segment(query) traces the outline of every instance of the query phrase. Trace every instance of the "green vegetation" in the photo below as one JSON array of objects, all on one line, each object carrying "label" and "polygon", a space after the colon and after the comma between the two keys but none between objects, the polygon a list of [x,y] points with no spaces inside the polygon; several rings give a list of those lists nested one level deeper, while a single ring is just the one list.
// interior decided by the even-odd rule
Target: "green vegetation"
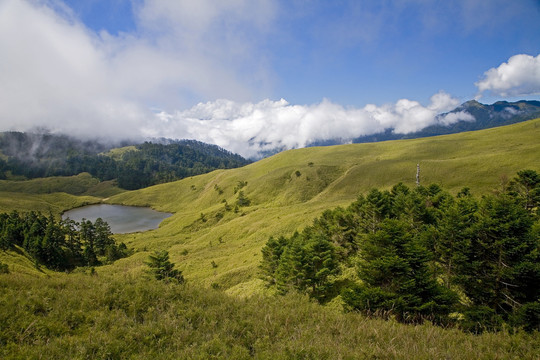
[{"label": "green vegetation", "polygon": [[[106,145],[96,141],[85,142],[61,135],[20,133],[16,132],[0,132],[0,151],[4,159],[0,159],[0,179],[15,175],[30,178],[76,175],[85,171],[101,181],[116,180],[120,188],[132,190],[208,172],[217,169],[232,168],[242,166],[250,162],[239,156],[216,146],[192,140],[171,141],[167,144],[156,144],[148,142],[134,146],[128,146],[116,149],[111,145]],[[50,187],[43,187],[40,191],[50,191]]]},{"label": "green vegetation", "polygon": [[[349,233],[332,240],[332,249],[319,237],[305,244],[298,241],[298,254],[308,254],[318,247],[322,256],[308,266],[300,290],[289,291],[289,284],[275,276],[274,281],[284,296],[273,296],[261,278],[262,251],[271,235],[278,244],[298,231],[299,241],[306,229],[328,209],[339,207],[343,209],[375,187],[383,194],[399,181],[410,189],[414,189],[416,164],[421,163],[421,185],[434,183],[445,189],[455,202],[468,198],[468,194],[492,196],[494,190],[510,189],[510,179],[523,169],[540,170],[540,119],[506,127],[442,137],[370,144],[359,144],[288,151],[240,168],[221,170],[135,191],[125,191],[112,196],[97,192],[85,196],[56,192],[48,193],[0,191],[0,212],[33,210],[58,216],[64,210],[87,203],[103,202],[147,206],[175,214],[154,231],[112,236],[117,243],[122,242],[135,251],[132,255],[95,269],[79,268],[68,274],[54,272],[44,267],[38,269],[24,251],[0,251],[0,262],[6,265],[9,273],[0,275],[0,324],[0,358],[235,358],[502,358],[533,359],[540,350],[538,333],[513,332],[513,322],[527,324],[539,313],[535,303],[520,308],[512,319],[479,302],[474,312],[466,314],[472,331],[481,318],[497,323],[498,316],[509,322],[501,331],[472,336],[458,329],[446,329],[429,323],[406,325],[397,322],[398,317],[385,321],[355,312],[343,313],[339,295],[341,289],[354,289],[353,283],[361,284],[359,258],[353,255],[361,250],[359,243],[348,241]],[[453,258],[452,243],[438,243],[439,264],[429,258],[427,270],[422,257],[426,242],[410,244],[420,256],[418,264],[429,280],[433,269],[439,283],[452,290],[463,289],[472,278],[453,279],[457,259]],[[147,277],[149,255],[167,250],[169,262],[185,277],[185,285]],[[480,208],[485,209],[486,220],[501,210],[499,205],[474,198]],[[448,231],[465,215],[458,212],[439,224],[439,231]],[[234,211],[241,190],[250,203]],[[485,229],[505,230],[498,224],[486,221],[479,223]],[[527,184],[522,184],[510,191],[527,195]],[[311,292],[324,306],[296,292]],[[460,300],[476,296],[458,292]],[[405,265],[414,266],[413,258],[405,258]],[[516,298],[530,295],[506,293]],[[391,223],[385,223],[387,232],[392,230]],[[268,267],[279,266],[279,260]],[[460,192],[465,185],[471,189]]]},{"label": "green vegetation", "polygon": [[[400,183],[388,191],[372,190],[344,209],[327,210],[310,226],[288,238],[270,239],[262,250],[262,266],[263,274],[269,285],[276,285],[282,292],[293,289],[303,292],[322,302],[329,301],[341,291],[346,307],[369,315],[374,314],[408,323],[421,323],[427,320],[444,325],[458,323],[461,327],[476,332],[499,329],[503,322],[530,330],[540,330],[540,316],[523,317],[524,313],[540,307],[540,234],[540,218],[537,213],[540,202],[540,176],[533,170],[523,170],[511,182],[505,192],[484,197],[478,202],[466,188],[455,198],[436,185],[418,186],[412,190]],[[341,272],[353,274],[348,268],[356,268],[357,276],[335,277]],[[450,317],[451,313],[463,313],[463,322]],[[459,303],[459,294],[463,294],[463,301]]]},{"label": "green vegetation", "polygon": [[349,359],[375,358],[434,359],[535,359],[540,349],[540,343],[537,334],[499,332],[472,336],[457,330],[445,329],[427,324],[414,326],[366,318],[359,314],[344,314],[311,302],[307,298],[292,294],[278,297],[266,296],[247,298],[230,297],[213,288],[203,289],[192,284],[183,285],[125,274],[107,275],[104,268],[98,268],[94,276],[89,273],[58,274],[51,278],[24,276],[13,273],[0,275],[0,358],[5,359],[31,359],[38,358],[61,359],[119,359],[124,358],[147,359]]},{"label": "green vegetation", "polygon": [[[368,144],[356,144],[331,147],[309,148],[285,152],[241,168],[216,171],[170,183],[118,194],[108,198],[75,196],[62,193],[40,194],[12,193],[0,193],[0,209],[7,210],[51,212],[56,215],[67,209],[101,201],[128,205],[149,206],[161,211],[174,212],[173,216],[167,219],[158,230],[140,234],[115,235],[116,239],[135,249],[168,250],[172,260],[178,264],[186,279],[203,283],[206,287],[215,282],[232,293],[256,293],[263,289],[257,275],[262,248],[270,236],[287,236],[307,226],[326,209],[338,206],[346,206],[371,188],[388,189],[399,181],[410,187],[415,185],[416,164],[420,163],[422,184],[436,183],[455,196],[466,183],[474,194],[487,194],[523,169],[540,169],[540,145],[537,140],[540,136],[540,119],[499,128],[439,137]],[[143,259],[130,257],[124,268],[135,272],[144,267]],[[251,203],[234,212],[239,190]],[[216,269],[209,269],[208,265],[214,259],[220,266]],[[205,215],[206,222],[199,221],[201,213]],[[301,172],[301,177],[294,176],[297,170]],[[182,255],[183,250],[189,250],[189,255]]]},{"label": "green vegetation", "polygon": [[72,270],[78,266],[92,266],[99,265],[103,262],[110,262],[129,255],[127,248],[123,243],[117,244],[113,238],[109,225],[100,218],[93,223],[87,220],[80,223],[68,219],[57,222],[53,216],[46,217],[39,213],[33,212],[22,214],[14,211],[8,214],[4,213],[0,214],[0,250],[15,250],[21,248],[32,258],[36,267],[43,265],[56,271]]},{"label": "green vegetation", "polygon": [[[357,199],[358,194],[367,192],[374,187],[385,190],[400,182],[411,188],[415,186],[416,163],[421,165],[421,184],[436,183],[455,197],[466,184],[475,195],[488,194],[500,187],[522,169],[540,170],[540,119],[510,126],[469,133],[421,139],[390,142],[301,149],[285,152],[238,169],[222,170],[178,181],[113,196],[106,202],[143,206],[151,206],[157,210],[175,213],[158,230],[148,233],[117,236],[129,246],[138,249],[146,248],[150,251],[167,249],[173,261],[181,260],[178,264],[186,279],[209,286],[214,282],[232,293],[259,293],[263,288],[258,278],[258,268],[261,258],[261,250],[270,236],[288,236],[307,226],[326,209],[348,205]],[[234,210],[240,190],[250,201],[249,206],[241,207],[238,212],[225,210],[227,205]],[[134,269],[142,266],[139,260],[133,259],[129,265]],[[216,269],[208,269],[208,265],[214,259],[220,266]],[[187,256],[180,255],[184,249],[190,250]],[[201,213],[205,215],[206,222],[199,221]],[[219,212],[224,214],[220,220],[214,216]],[[301,171],[302,177],[295,176],[295,170]],[[222,190],[221,194],[214,189],[216,185]],[[239,189],[239,183],[246,185]],[[224,243],[217,243],[220,237]]]},{"label": "green vegetation", "polygon": [[182,272],[177,269],[174,269],[174,264],[170,262],[168,252],[164,250],[160,251],[157,251],[150,255],[148,260],[146,264],[147,264],[151,271],[151,272],[157,280],[174,281],[179,283],[183,283],[184,279],[182,275]]},{"label": "green vegetation", "polygon": [[9,273],[9,269],[8,265],[1,262],[0,263],[0,274],[5,274]]},{"label": "green vegetation", "polygon": [[54,177],[40,178],[23,181],[18,181],[0,180],[0,186],[3,191],[8,192],[32,194],[41,194],[64,193],[75,195],[84,195],[102,197],[109,197],[126,191],[117,187],[114,181],[101,182],[88,173],[81,173],[77,175],[64,177]]},{"label": "green vegetation", "polygon": [[14,210],[22,212],[37,211],[44,213],[52,213],[58,217],[63,212],[70,209],[90,204],[100,203],[101,199],[94,196],[76,196],[62,192],[58,193],[44,194],[31,194],[16,192],[6,192],[0,191],[0,211],[5,212]]}]

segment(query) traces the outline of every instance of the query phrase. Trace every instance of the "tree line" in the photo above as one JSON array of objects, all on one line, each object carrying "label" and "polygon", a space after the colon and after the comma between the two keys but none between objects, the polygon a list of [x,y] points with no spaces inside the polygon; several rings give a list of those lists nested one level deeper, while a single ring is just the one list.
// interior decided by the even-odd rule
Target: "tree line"
[{"label": "tree line", "polygon": [[146,142],[135,145],[135,150],[129,150],[114,158],[104,153],[113,148],[113,145],[106,146],[97,142],[84,142],[62,135],[44,134],[40,135],[15,132],[0,133],[0,152],[6,156],[8,160],[0,159],[0,178],[5,178],[8,171],[15,175],[21,175],[27,178],[76,175],[82,172],[87,172],[103,181],[116,179],[121,188],[132,190],[210,172],[216,169],[234,168],[246,165],[249,161],[220,147],[193,140],[167,141],[168,143],[158,143]]},{"label": "tree line", "polygon": [[538,209],[540,202],[540,175],[534,170],[524,170],[495,193],[475,199],[467,187],[454,196],[437,185],[421,186],[410,188],[401,183],[394,186],[390,191],[373,189],[345,208],[328,209],[308,227],[288,237],[271,237],[262,250],[261,272],[268,285],[276,287],[282,293],[292,290],[304,292],[321,302],[327,302],[340,295],[347,311],[359,311],[371,316],[392,317],[404,323],[420,323],[426,320],[443,325],[455,325],[473,332],[501,329],[505,324],[530,330],[540,330],[540,218]]},{"label": "tree line", "polygon": [[129,251],[124,243],[117,244],[113,238],[109,225],[99,217],[93,224],[90,220],[83,219],[81,223],[68,219],[57,221],[52,215],[48,216],[35,212],[31,212],[22,214],[15,211],[0,214],[0,250],[17,250],[17,247],[24,249],[29,256],[31,256],[37,266],[43,265],[53,270],[60,271],[68,271],[80,266],[94,266],[110,262],[129,255]]}]

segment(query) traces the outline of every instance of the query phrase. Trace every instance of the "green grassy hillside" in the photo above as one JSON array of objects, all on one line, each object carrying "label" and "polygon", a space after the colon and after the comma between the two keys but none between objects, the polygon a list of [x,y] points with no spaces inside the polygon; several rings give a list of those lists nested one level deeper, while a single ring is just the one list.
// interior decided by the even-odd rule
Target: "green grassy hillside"
[{"label": "green grassy hillside", "polygon": [[99,203],[102,199],[92,196],[77,196],[65,193],[37,194],[31,194],[15,192],[5,192],[0,190],[0,211],[6,212],[14,210],[21,212],[38,211],[46,214],[51,213],[59,216],[61,213],[72,208],[83,206],[88,204]]},{"label": "green grassy hillside", "polygon": [[64,193],[75,195],[87,195],[101,197],[106,197],[118,194],[125,191],[115,186],[114,181],[107,181],[101,182],[97,179],[93,177],[88,173],[82,173],[76,176],[40,178],[23,181],[11,180],[0,180],[0,187],[1,191],[8,192],[32,194],[41,194]]},{"label": "green grassy hillside", "polygon": [[[270,235],[290,234],[308,224],[325,209],[350,203],[361,193],[373,187],[387,188],[399,182],[414,186],[417,162],[421,167],[421,180],[423,184],[436,183],[455,193],[467,185],[476,194],[486,193],[500,186],[500,182],[524,168],[540,169],[540,118],[519,124],[475,132],[421,139],[301,149],[284,152],[238,169],[215,171],[211,173],[137,191],[127,192],[111,197],[107,202],[146,206],[176,213],[156,231],[118,236],[120,240],[135,248],[139,253],[110,267],[110,271],[121,271],[139,272],[147,253],[156,249],[167,249],[188,280],[218,285],[232,293],[247,294],[260,288],[257,272],[261,248]],[[250,206],[233,209],[239,195],[234,191],[240,182],[248,182],[241,190],[251,202]]]},{"label": "green grassy hillside", "polygon": [[0,180],[0,211],[9,211],[13,210],[22,211],[39,211],[45,213],[51,212],[58,215],[64,211],[72,208],[94,203],[100,202],[102,198],[106,198],[120,193],[126,191],[117,187],[114,181],[110,181],[100,182],[87,173],[82,173],[76,176],[40,178],[22,181],[23,180]]},{"label": "green grassy hillside", "polygon": [[[482,194],[500,186],[500,182],[524,168],[540,170],[540,119],[509,126],[474,132],[420,139],[300,149],[284,152],[241,168],[222,170],[140,190],[122,193],[111,183],[98,183],[87,174],[63,178],[59,177],[26,181],[0,181],[0,209],[4,211],[17,210],[36,210],[58,214],[67,209],[89,203],[104,202],[144,206],[175,213],[158,230],[135,234],[117,235],[118,240],[137,250],[134,255],[103,269],[110,272],[124,271],[137,274],[144,268],[143,262],[152,250],[167,249],[188,280],[221,287],[235,294],[250,294],[262,288],[257,275],[257,268],[260,261],[260,250],[270,235],[287,235],[306,226],[325,209],[349,204],[360,194],[374,187],[387,188],[399,182],[414,186],[417,162],[421,167],[421,180],[423,184],[436,183],[455,193],[465,186],[470,187],[473,193]],[[240,190],[250,202],[249,206],[235,208]]]}]

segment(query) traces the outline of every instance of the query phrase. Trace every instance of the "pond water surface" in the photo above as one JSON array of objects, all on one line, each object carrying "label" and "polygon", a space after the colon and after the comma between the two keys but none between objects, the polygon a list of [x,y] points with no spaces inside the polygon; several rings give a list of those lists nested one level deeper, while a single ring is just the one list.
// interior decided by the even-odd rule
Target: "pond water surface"
[{"label": "pond water surface", "polygon": [[73,209],[65,212],[62,216],[63,219],[69,218],[80,223],[83,218],[95,222],[96,218],[101,218],[109,224],[112,233],[127,233],[150,230],[158,228],[160,223],[166,218],[171,216],[171,213],[158,212],[150,208],[118,205],[99,204],[95,205],[91,205]]}]

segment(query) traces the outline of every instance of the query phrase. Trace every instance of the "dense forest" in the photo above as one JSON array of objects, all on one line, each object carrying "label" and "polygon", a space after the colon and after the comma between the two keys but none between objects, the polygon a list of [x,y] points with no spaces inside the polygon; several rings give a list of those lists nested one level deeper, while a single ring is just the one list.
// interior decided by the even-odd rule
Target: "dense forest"
[{"label": "dense forest", "polygon": [[476,333],[488,330],[498,330],[505,326],[520,327],[528,331],[540,330],[540,286],[540,175],[534,170],[522,170],[514,179],[503,184],[496,193],[476,199],[466,187],[455,197],[437,185],[419,186],[412,189],[400,183],[388,191],[372,190],[366,195],[362,195],[348,207],[327,210],[308,227],[288,237],[270,238],[262,251],[261,269],[266,283],[284,293],[294,289],[307,294],[323,304],[340,295],[347,310],[361,312],[369,316],[391,317],[403,323],[421,323],[426,320],[446,326],[456,325],[463,329]]},{"label": "dense forest", "polygon": [[16,250],[22,248],[34,261],[36,266],[44,265],[48,268],[58,271],[72,270],[79,266],[94,266],[110,262],[129,255],[129,251],[124,243],[117,244],[113,238],[109,225],[99,217],[94,223],[88,220],[84,220],[80,223],[67,219],[56,221],[52,215],[47,217],[39,213],[33,212],[22,214],[15,212],[0,214],[0,250]]},{"label": "dense forest", "polygon": [[[159,143],[145,142],[141,144],[127,143],[108,145],[95,141],[82,141],[63,135],[22,133],[18,132],[5,132],[0,135],[0,152],[4,158],[0,157],[0,178],[6,178],[8,173],[29,178],[76,175],[82,172],[88,172],[102,181],[116,179],[120,187],[129,190],[139,189],[156,184],[176,180],[209,172],[218,169],[234,168],[249,164],[247,160],[220,147],[192,140],[184,140],[174,141],[162,139]],[[117,147],[123,147],[129,145],[133,147],[112,157],[107,152]]]}]

